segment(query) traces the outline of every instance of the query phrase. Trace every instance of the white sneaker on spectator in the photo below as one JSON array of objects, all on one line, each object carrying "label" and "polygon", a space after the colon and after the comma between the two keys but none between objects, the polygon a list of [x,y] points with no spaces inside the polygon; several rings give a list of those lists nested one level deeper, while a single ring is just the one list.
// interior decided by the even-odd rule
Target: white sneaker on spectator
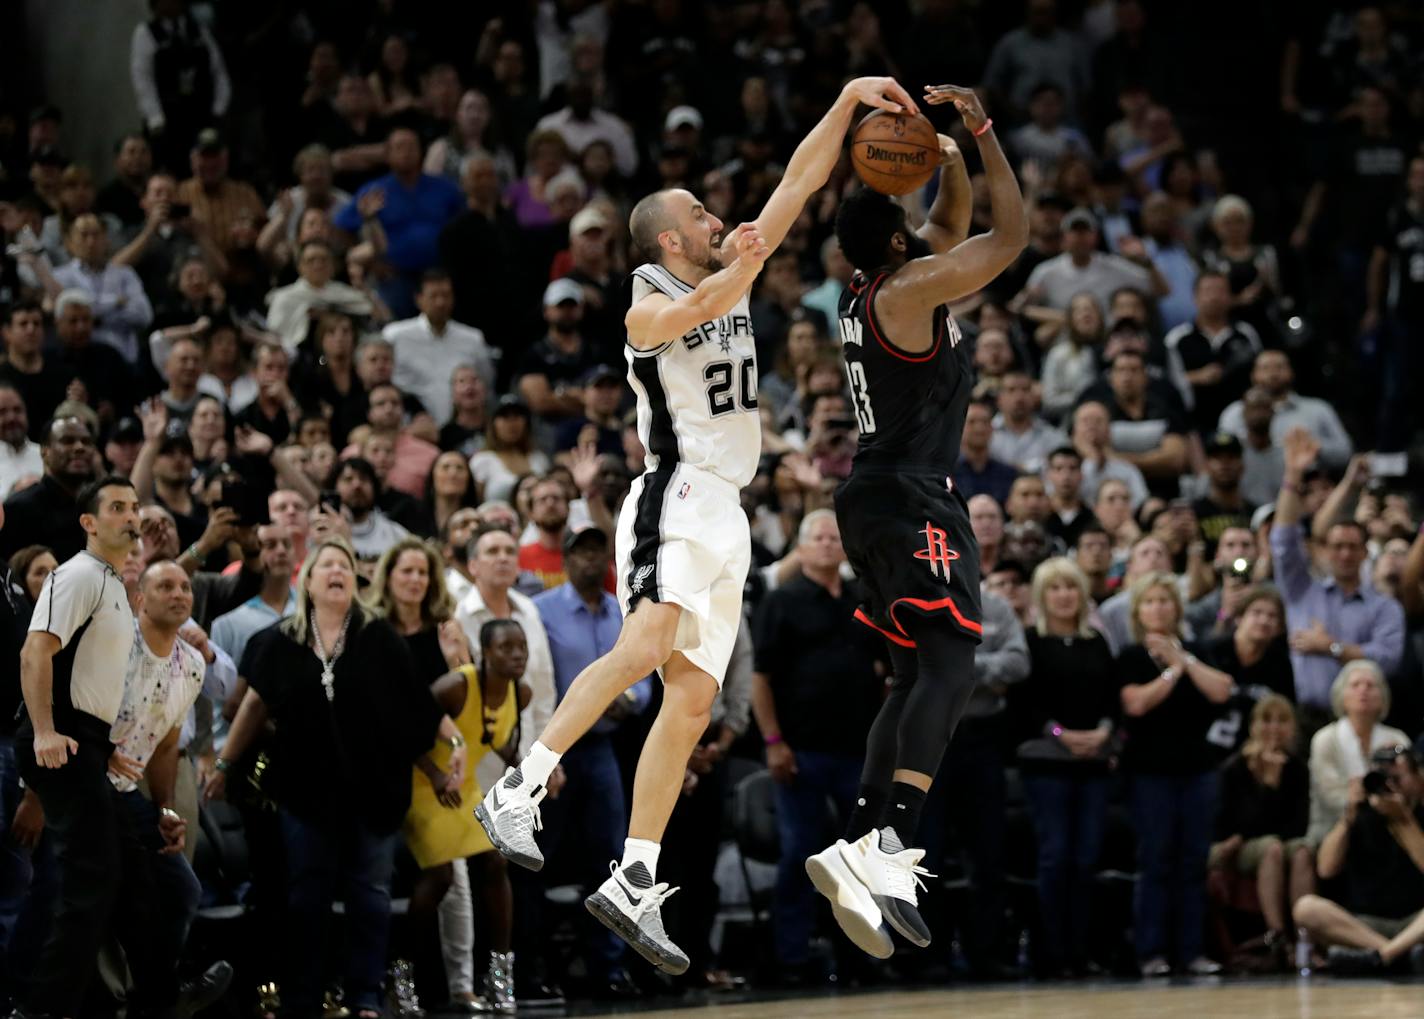
[{"label": "white sneaker on spectator", "polygon": [[530,870],[539,871],[545,862],[533,833],[543,827],[538,805],[547,793],[543,785],[532,789],[524,788],[522,772],[517,768],[510,768],[500,780],[494,784],[474,812],[494,847],[505,857]]},{"label": "white sneaker on spectator", "polygon": [[851,942],[871,956],[880,959],[890,958],[894,950],[893,940],[870,891],[849,867],[843,854],[851,848],[844,840],[838,840],[831,847],[808,858],[805,864],[806,871],[817,891],[829,900],[835,920]]},{"label": "white sneaker on spectator", "polygon": [[664,883],[653,884],[648,870],[642,861],[635,861],[624,869],[615,861],[610,863],[610,877],[584,903],[591,914],[630,945],[635,951],[658,969],[671,975],[680,975],[689,968],[689,958],[671,940],[665,931],[660,914],[660,905],[677,890]]},{"label": "white sneaker on spectator", "polygon": [[930,944],[931,934],[919,912],[916,888],[925,888],[922,878],[935,876],[919,865],[924,856],[924,850],[904,848],[893,828],[875,829],[841,851],[842,856],[851,871],[867,889],[880,914],[890,926],[913,945],[923,948]]}]

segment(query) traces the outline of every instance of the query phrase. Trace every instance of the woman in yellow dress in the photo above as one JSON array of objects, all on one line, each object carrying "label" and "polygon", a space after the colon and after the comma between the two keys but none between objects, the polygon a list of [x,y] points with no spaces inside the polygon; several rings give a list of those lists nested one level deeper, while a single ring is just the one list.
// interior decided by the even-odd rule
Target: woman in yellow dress
[{"label": "woman in yellow dress", "polygon": [[[474,666],[466,634],[451,617],[453,607],[443,584],[443,560],[429,543],[410,537],[390,548],[378,565],[371,595],[376,607],[408,641],[417,666],[417,681],[428,683],[436,700],[449,711],[468,748],[465,780],[454,788],[446,771],[453,748],[439,742],[417,765],[412,776],[412,802],[404,826],[407,844],[422,872],[411,897],[408,928],[420,932],[437,911],[452,1006],[472,1012],[485,1008],[513,1012],[512,895],[503,856],[494,851],[469,806],[484,797],[473,773],[475,762],[491,751],[513,758],[519,713],[531,695],[528,687],[520,683],[529,655],[523,629],[509,620],[488,622],[479,635],[481,667]],[[479,883],[482,939],[491,952],[484,984],[484,1002],[474,994],[474,920],[470,889],[472,878]],[[413,1015],[419,1007],[407,962],[396,962],[391,981],[394,1012]]]}]

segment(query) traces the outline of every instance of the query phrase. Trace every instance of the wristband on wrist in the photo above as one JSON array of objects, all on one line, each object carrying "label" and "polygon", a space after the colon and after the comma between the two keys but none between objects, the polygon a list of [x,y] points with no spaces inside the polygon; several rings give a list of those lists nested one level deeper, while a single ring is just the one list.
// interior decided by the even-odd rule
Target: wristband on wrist
[{"label": "wristband on wrist", "polygon": [[228,773],[232,767],[232,761],[218,756],[214,763],[214,768],[216,772],[223,774]]},{"label": "wristband on wrist", "polygon": [[458,735],[446,738],[442,740],[450,746],[452,750],[465,746],[466,742],[462,736]]},{"label": "wristband on wrist", "polygon": [[161,807],[159,811],[161,816],[171,818],[177,820],[182,820],[181,815],[171,808],[167,807]]},{"label": "wristband on wrist", "polygon": [[769,747],[783,742],[783,738],[780,733],[764,736],[764,744]]},{"label": "wristband on wrist", "polygon": [[975,138],[979,137],[986,133],[993,125],[993,118],[986,118],[985,122],[981,125],[979,129],[973,131],[972,133]]},{"label": "wristband on wrist", "polygon": [[195,541],[186,549],[184,554],[188,555],[196,561],[200,566],[205,564],[208,555],[199,549],[198,545]]},{"label": "wristband on wrist", "polygon": [[1063,735],[1064,731],[1063,727],[1059,725],[1054,725],[1051,730],[1051,734],[1055,737],[1060,737]]}]

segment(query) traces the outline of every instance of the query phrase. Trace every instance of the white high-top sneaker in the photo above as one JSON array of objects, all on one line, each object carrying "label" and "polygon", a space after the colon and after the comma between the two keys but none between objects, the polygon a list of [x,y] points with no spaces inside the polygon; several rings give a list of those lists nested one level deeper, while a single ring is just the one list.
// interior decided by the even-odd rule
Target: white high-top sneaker
[{"label": "white high-top sneaker", "polygon": [[916,887],[925,888],[922,878],[935,876],[918,865],[924,856],[924,849],[904,849],[893,828],[874,829],[851,845],[840,843],[842,858],[849,869],[868,891],[883,918],[902,936],[917,947],[927,947],[931,939],[930,932],[918,910]]},{"label": "white high-top sneaker", "polygon": [[665,930],[660,915],[660,905],[677,890],[664,883],[653,884],[648,870],[641,861],[635,861],[624,869],[615,861],[610,863],[610,877],[584,903],[591,914],[630,945],[640,955],[657,968],[671,975],[680,975],[689,968],[689,958],[670,939]]},{"label": "white high-top sneaker", "polygon": [[523,776],[519,768],[510,768],[500,780],[494,784],[474,812],[494,847],[505,857],[529,870],[540,871],[545,861],[534,837],[534,832],[541,829],[542,824],[538,805],[547,793],[544,785],[531,790],[523,789]]},{"label": "white high-top sneaker", "polygon": [[817,891],[829,900],[834,917],[846,936],[859,948],[875,958],[884,959],[893,955],[894,947],[890,933],[868,888],[850,869],[842,853],[850,848],[844,840],[839,840],[829,848],[808,858],[805,865],[807,873]]}]

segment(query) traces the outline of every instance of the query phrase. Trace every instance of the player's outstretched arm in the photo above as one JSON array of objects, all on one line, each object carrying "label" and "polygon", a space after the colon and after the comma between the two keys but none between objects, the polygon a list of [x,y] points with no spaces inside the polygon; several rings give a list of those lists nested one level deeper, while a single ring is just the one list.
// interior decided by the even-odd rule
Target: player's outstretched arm
[{"label": "player's outstretched arm", "polygon": [[946,135],[938,135],[942,166],[937,194],[924,222],[915,233],[937,254],[949,251],[968,237],[973,208],[971,183],[963,154],[954,140]]},{"label": "player's outstretched arm", "polygon": [[915,102],[892,77],[861,77],[847,83],[836,101],[795,150],[779,183],[756,221],[756,226],[772,251],[779,246],[809,198],[824,186],[840,156],[844,138],[856,109],[861,103],[894,113],[919,112]]},{"label": "player's outstretched arm", "polygon": [[743,224],[734,231],[736,259],[732,264],[703,280],[693,291],[674,300],[660,293],[649,294],[631,307],[624,318],[630,344],[637,350],[654,349],[732,311],[760,272],[771,250],[753,224]]},{"label": "player's outstretched arm", "polygon": [[953,101],[971,132],[976,136],[987,177],[991,207],[991,229],[986,233],[971,237],[946,252],[914,260],[892,276],[878,296],[898,309],[913,313],[953,301],[981,289],[1006,269],[1026,246],[1028,239],[1027,215],[1018,182],[978,100],[972,89],[949,85],[927,86],[927,101],[933,105]]}]

